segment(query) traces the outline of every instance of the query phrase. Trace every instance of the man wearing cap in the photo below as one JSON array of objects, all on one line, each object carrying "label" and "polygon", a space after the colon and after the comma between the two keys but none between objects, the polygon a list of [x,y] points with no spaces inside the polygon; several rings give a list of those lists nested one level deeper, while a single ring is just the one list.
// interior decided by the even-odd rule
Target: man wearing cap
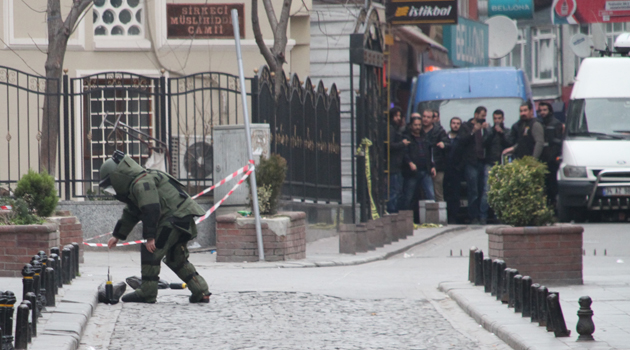
[{"label": "man wearing cap", "polygon": [[99,186],[118,200],[127,204],[113,231],[113,236],[108,243],[110,250],[121,240],[125,240],[134,227],[141,220],[143,224],[143,237],[147,242],[141,245],[141,267],[142,283],[138,289],[121,297],[124,302],[154,303],[156,301],[161,263],[163,258],[166,265],[186,283],[192,294],[188,300],[192,303],[208,303],[210,294],[206,281],[197,272],[195,268],[188,260],[187,242],[195,238],[197,233],[194,217],[206,214],[202,208],[188,196],[182,184],[169,174],[156,170],[143,168],[131,158],[120,151],[116,151],[113,157],[104,162],[100,169],[100,181]]}]

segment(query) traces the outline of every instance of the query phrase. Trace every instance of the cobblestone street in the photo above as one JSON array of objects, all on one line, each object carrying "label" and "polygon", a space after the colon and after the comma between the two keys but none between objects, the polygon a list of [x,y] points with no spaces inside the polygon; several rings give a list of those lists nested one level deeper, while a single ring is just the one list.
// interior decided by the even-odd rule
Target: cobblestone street
[{"label": "cobblestone street", "polygon": [[454,329],[451,325],[429,302],[421,300],[390,299],[378,300],[350,299],[296,292],[230,292],[213,295],[210,305],[189,305],[186,294],[160,296],[157,304],[123,304],[112,335],[109,349],[237,349],[477,349],[478,345]]}]

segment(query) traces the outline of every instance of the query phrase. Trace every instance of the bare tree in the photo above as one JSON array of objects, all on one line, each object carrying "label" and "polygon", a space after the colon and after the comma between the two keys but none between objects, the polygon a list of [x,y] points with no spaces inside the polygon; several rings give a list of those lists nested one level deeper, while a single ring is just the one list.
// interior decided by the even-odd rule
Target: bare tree
[{"label": "bare tree", "polygon": [[274,43],[271,49],[265,45],[260,26],[258,15],[258,0],[252,0],[252,26],[256,43],[261,53],[265,59],[270,69],[275,75],[275,89],[274,93],[276,101],[279,98],[281,89],[281,84],[284,84],[282,76],[283,65],[286,61],[285,53],[287,42],[287,30],[292,0],[283,0],[279,19],[277,19],[271,0],[262,0],[263,5],[274,36]]},{"label": "bare tree", "polygon": [[47,78],[42,120],[40,165],[42,169],[46,169],[48,173],[54,175],[56,167],[56,152],[58,143],[60,102],[59,94],[64,60],[68,40],[87,8],[92,4],[93,0],[74,0],[65,21],[61,18],[60,0],[47,0],[47,9],[48,47],[45,68]]}]

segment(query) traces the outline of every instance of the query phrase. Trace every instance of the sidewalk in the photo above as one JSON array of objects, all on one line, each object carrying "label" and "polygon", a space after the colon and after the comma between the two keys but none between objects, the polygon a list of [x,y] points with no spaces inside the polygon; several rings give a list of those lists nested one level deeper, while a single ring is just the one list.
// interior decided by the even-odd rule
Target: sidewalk
[{"label": "sidewalk", "polygon": [[[49,307],[37,324],[37,335],[29,346],[30,350],[66,349],[71,350],[77,349],[84,330],[97,304],[97,287],[106,280],[107,266],[111,266],[112,271],[117,271],[117,278],[113,278],[114,281],[125,280],[119,276],[138,275],[140,252],[132,251],[114,251],[107,253],[105,247],[103,252],[85,252],[85,263],[80,266],[82,276],[74,279],[71,285],[64,285],[57,296],[56,307]],[[353,265],[363,264],[388,258],[445,233],[460,230],[466,230],[466,226],[453,226],[439,228],[427,228],[414,230],[414,235],[369,252],[350,255],[338,253],[338,236],[330,237],[306,244],[306,259],[293,261],[242,263],[216,263],[216,255],[207,253],[193,253],[191,259],[203,254],[204,265],[194,262],[198,268],[258,268],[306,268]],[[0,290],[9,290],[14,292],[17,298],[16,307],[22,302],[22,278],[0,278]],[[165,275],[171,272],[167,269],[162,269]]]},{"label": "sidewalk", "polygon": [[[438,288],[447,294],[459,304],[461,308],[485,328],[496,335],[516,350],[579,349],[630,349],[630,270],[628,264],[618,257],[600,256],[583,256],[584,285],[556,287],[548,287],[550,291],[560,292],[561,305],[567,328],[572,332],[569,338],[555,338],[553,333],[548,333],[544,327],[539,327],[537,323],[531,323],[529,318],[522,318],[520,313],[515,313],[513,308],[508,309],[507,305],[502,303],[488,293],[484,293],[483,286],[476,286],[467,282],[442,282]],[[593,320],[596,329],[593,335],[596,341],[576,342],[579,335],[575,330],[578,319],[577,312],[579,308],[578,299],[582,296],[590,296],[593,301],[591,307],[594,312]]]}]

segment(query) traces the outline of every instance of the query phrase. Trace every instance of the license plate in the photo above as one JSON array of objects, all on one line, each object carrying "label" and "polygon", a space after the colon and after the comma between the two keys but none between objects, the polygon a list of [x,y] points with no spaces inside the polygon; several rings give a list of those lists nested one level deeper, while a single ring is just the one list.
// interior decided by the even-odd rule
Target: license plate
[{"label": "license plate", "polygon": [[630,196],[630,187],[604,187],[602,191],[603,196]]}]

